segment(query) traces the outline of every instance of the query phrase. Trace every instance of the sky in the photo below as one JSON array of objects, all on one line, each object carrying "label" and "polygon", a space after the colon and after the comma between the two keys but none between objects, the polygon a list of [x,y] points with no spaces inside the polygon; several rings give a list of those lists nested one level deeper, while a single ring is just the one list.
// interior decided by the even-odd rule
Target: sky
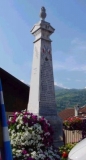
[{"label": "sky", "polygon": [[46,9],[47,17],[46,16],[46,21],[50,23],[53,28],[55,28],[55,32],[51,35],[52,43],[53,68],[54,74],[54,83],[59,86],[61,87],[68,88],[75,88],[79,89],[86,88],[86,0],[1,0],[0,3],[0,67],[2,68],[11,74],[15,77],[27,84],[30,84],[31,74],[32,61],[33,55],[33,44],[34,38],[32,34],[30,32],[34,25],[40,21],[39,12],[40,14],[40,9],[43,5]]}]

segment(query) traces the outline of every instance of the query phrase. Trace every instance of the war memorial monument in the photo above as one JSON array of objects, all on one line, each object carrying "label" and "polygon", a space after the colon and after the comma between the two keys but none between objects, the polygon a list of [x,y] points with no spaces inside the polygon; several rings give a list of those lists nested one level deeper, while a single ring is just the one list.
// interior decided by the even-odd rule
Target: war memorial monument
[{"label": "war memorial monument", "polygon": [[41,20],[36,24],[34,26],[31,31],[35,38],[34,43],[34,49],[33,60],[31,78],[30,87],[29,100],[27,110],[32,113],[40,116],[44,116],[47,120],[49,120],[51,124],[54,131],[54,145],[57,147],[62,145],[63,143],[63,139],[62,141],[63,135],[62,126],[62,122],[60,118],[57,113],[56,103],[55,98],[54,79],[53,74],[52,53],[52,49],[50,36],[54,31],[55,30],[49,23],[45,21],[46,15],[46,11],[44,7],[42,7],[40,12],[40,16]]}]

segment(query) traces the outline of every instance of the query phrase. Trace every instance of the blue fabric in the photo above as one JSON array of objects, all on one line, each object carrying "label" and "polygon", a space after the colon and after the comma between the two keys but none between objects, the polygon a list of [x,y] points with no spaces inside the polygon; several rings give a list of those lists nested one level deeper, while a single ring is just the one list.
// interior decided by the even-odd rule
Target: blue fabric
[{"label": "blue fabric", "polygon": [[5,108],[4,104],[1,104],[0,107],[1,117],[1,121],[2,127],[8,126],[7,125],[7,121],[6,117]]},{"label": "blue fabric", "polygon": [[[13,160],[13,158],[12,158],[12,150],[11,149],[10,141],[4,142],[4,139],[3,139],[3,146],[1,150],[1,156],[2,156],[2,160]],[[0,121],[1,121],[1,125],[3,129],[3,127],[7,127],[8,125],[7,125],[6,113],[5,113],[5,107],[4,104],[1,104],[1,96],[3,96],[2,85],[1,85],[1,80],[0,80],[0,93],[2,91],[2,94],[0,94]],[[3,138],[5,138],[3,137]]]},{"label": "blue fabric", "polygon": [[1,98],[3,95],[2,87],[1,82],[1,78],[0,80],[0,91],[1,93],[2,91],[2,95],[0,92],[0,120],[3,128],[4,127],[7,126],[7,121],[6,117],[5,108],[4,104],[1,104]]},{"label": "blue fabric", "polygon": [[3,150],[4,156],[3,154],[4,160],[13,160],[12,156],[12,152],[10,142],[9,140],[8,142],[4,142],[4,143],[3,147],[4,145]]}]

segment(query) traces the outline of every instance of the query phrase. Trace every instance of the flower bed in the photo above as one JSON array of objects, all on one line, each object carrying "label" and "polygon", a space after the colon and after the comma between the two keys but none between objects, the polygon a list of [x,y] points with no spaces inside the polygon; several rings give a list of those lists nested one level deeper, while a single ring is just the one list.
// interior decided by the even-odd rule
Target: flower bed
[{"label": "flower bed", "polygon": [[64,129],[66,129],[69,130],[67,129],[72,130],[82,130],[82,122],[83,122],[81,118],[77,117],[71,117],[67,119],[63,122]]},{"label": "flower bed", "polygon": [[9,129],[9,133],[11,142],[13,157],[14,160],[50,160],[59,160],[60,158],[58,154],[58,151],[53,148],[53,131],[50,124],[44,117],[40,117],[32,114],[25,111],[20,111],[22,112],[15,112],[13,115],[13,117],[10,117],[8,123]]},{"label": "flower bed", "polygon": [[64,145],[61,147],[59,147],[59,151],[61,156],[61,160],[67,160],[68,156],[68,155],[71,150],[76,144],[77,143],[69,143],[65,145]]}]

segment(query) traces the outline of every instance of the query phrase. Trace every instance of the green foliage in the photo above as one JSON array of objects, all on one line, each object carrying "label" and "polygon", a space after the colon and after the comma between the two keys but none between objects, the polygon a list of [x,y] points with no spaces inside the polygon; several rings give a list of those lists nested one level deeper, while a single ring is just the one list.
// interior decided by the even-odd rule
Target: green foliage
[{"label": "green foliage", "polygon": [[64,145],[61,147],[59,147],[59,150],[61,154],[65,151],[65,152],[69,153],[72,148],[77,144],[75,143],[69,143],[65,145]]},{"label": "green foliage", "polygon": [[73,107],[78,104],[80,106],[82,106],[86,104],[86,89],[56,89],[55,92],[56,96],[56,100],[57,106],[59,112],[64,109],[66,108]]},{"label": "green foliage", "polygon": [[69,143],[65,145],[64,145],[61,147],[59,147],[59,151],[61,155],[61,160],[67,160],[67,157],[63,156],[64,154],[64,153],[68,155],[68,154],[71,150],[76,144],[77,143]]}]

